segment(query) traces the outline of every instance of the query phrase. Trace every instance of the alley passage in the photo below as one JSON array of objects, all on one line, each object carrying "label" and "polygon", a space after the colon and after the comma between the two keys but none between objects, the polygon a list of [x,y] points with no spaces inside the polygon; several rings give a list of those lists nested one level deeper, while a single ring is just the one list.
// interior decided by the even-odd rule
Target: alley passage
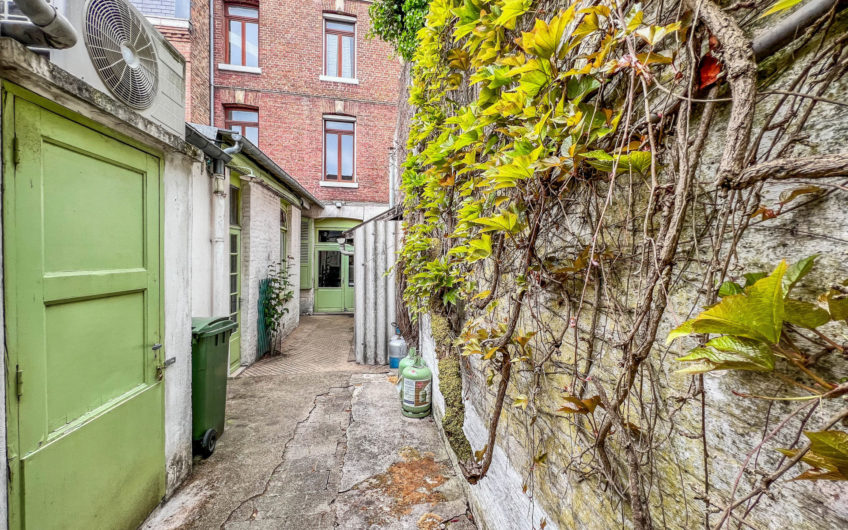
[{"label": "alley passage", "polygon": [[212,458],[195,462],[193,477],[143,525],[143,529],[202,528],[251,529],[424,528],[474,529],[467,510],[460,477],[456,476],[431,418],[415,420],[401,416],[397,396],[387,367],[362,367],[350,361],[353,319],[347,316],[302,317],[300,325],[283,344],[283,355],[262,360],[228,383],[227,427]]}]

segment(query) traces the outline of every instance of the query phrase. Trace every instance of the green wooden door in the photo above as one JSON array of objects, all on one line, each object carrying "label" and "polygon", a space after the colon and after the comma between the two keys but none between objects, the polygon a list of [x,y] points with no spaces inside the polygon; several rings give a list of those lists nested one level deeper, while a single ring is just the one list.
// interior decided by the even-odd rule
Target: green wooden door
[{"label": "green wooden door", "polygon": [[[356,222],[332,219],[319,221],[316,228],[315,259],[315,290],[314,311],[327,313],[334,312],[354,312],[354,288],[353,265],[354,256],[343,255],[339,250],[338,238],[342,236],[345,229]],[[348,247],[351,248],[352,241],[348,239]]]},{"label": "green wooden door", "polygon": [[164,420],[162,361],[161,251],[160,159],[17,97],[7,97],[4,118],[5,173],[3,205],[8,356],[7,373],[10,527],[34,529],[73,528],[135,528],[162,499],[165,489]]}]

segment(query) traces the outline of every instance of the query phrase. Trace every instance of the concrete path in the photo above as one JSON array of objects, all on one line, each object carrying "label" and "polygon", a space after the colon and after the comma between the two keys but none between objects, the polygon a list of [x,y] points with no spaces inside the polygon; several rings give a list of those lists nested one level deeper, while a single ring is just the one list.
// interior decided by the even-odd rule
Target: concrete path
[{"label": "concrete path", "polygon": [[[193,475],[170,500],[159,507],[142,527],[146,529],[198,528],[247,529],[416,529],[473,529],[463,494],[462,478],[455,475],[432,418],[417,420],[402,417],[396,391],[386,367],[364,367],[348,361],[353,319],[347,316],[331,317],[302,317],[300,326],[283,344],[284,355],[260,361],[228,384],[227,426],[215,452],[207,461],[195,459]],[[313,370],[303,370],[312,361]]]}]

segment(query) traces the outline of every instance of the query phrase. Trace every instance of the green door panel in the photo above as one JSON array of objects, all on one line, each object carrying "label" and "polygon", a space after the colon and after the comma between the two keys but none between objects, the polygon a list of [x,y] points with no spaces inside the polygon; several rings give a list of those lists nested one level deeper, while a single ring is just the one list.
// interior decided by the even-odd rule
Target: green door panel
[{"label": "green door panel", "polygon": [[164,438],[164,427],[158,412],[161,399],[155,386],[148,389],[70,432],[61,439],[24,458],[21,467],[22,482],[26,484],[23,509],[27,528],[134,529],[161,499],[165,486],[165,475],[160,473],[151,476],[151,470],[162,469],[162,448],[151,442]]},{"label": "green door panel", "polygon": [[10,146],[9,134],[16,136],[18,163],[8,164],[4,179],[5,284],[9,355],[7,385],[15,385],[18,370],[25,385],[7,387],[9,413],[7,424],[11,477],[9,494],[10,528],[135,528],[164,496],[165,480],[163,385],[159,377],[164,351],[152,348],[162,340],[161,274],[161,198],[160,159],[15,96],[12,119],[4,112],[4,146]]}]

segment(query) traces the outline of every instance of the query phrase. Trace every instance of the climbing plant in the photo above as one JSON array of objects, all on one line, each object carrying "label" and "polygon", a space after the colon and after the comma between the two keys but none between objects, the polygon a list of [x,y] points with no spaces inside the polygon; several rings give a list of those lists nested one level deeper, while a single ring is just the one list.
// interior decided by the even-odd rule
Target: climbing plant
[{"label": "climbing plant", "polygon": [[289,267],[277,262],[269,264],[267,272],[267,287],[262,302],[264,323],[270,342],[274,346],[272,351],[278,350],[278,344],[283,327],[282,317],[290,312],[287,304],[295,297],[289,274]]},{"label": "climbing plant", "polygon": [[[496,388],[487,445],[461,463],[469,482],[476,482],[489,471],[502,414],[522,414],[534,448],[524,488],[532,492],[539,470],[551,464],[537,420],[567,422],[577,436],[572,455],[558,459],[562,473],[602,482],[611,494],[627,504],[635,528],[652,528],[658,506],[656,447],[680,435],[701,440],[703,524],[707,528],[745,519],[778,478],[802,461],[813,466],[797,478],[845,479],[847,434],[835,428],[848,416],[848,407],[836,408],[828,419],[808,430],[815,409],[840,400],[848,386],[832,375],[833,363],[845,363],[845,278],[816,277],[817,284],[831,283],[820,301],[788,297],[814,265],[815,257],[732,281],[740,261],[738,245],[748,228],[825,201],[847,189],[829,178],[848,175],[848,154],[809,154],[805,131],[818,108],[845,104],[824,96],[829,86],[846,73],[846,22],[834,8],[822,14],[792,46],[800,63],[769,56],[776,50],[752,44],[742,27],[793,5],[739,2],[723,9],[711,0],[685,0],[681,3],[556,2],[543,0],[432,0],[424,26],[401,54],[415,52],[409,103],[415,107],[403,176],[405,235],[401,256],[405,301],[413,314],[427,313],[448,323],[440,348],[488,372],[486,383]],[[738,393],[739,399],[801,401],[802,406],[782,418],[775,428],[752,427],[751,437],[762,436],[756,448],[794,428],[796,435],[776,469],[741,499],[721,497],[711,489],[705,416],[707,404],[703,373],[720,370],[770,374],[775,386],[792,388],[792,395],[764,396]],[[671,397],[661,375],[670,366],[693,378],[684,395]],[[685,408],[701,420],[700,433],[686,433],[670,419]],[[688,354],[672,361],[662,336],[698,343]],[[772,181],[794,179],[775,206],[767,203],[767,187]],[[392,2],[391,42],[397,42],[405,7]],[[702,166],[708,144],[721,146],[716,166]],[[668,323],[702,306],[708,308],[668,333]],[[767,89],[777,72],[786,78],[785,89]],[[554,385],[561,390],[556,404],[549,403]],[[729,108],[723,123],[716,118],[725,102]],[[752,459],[753,452],[743,459],[740,478]],[[780,360],[796,372],[774,370]]]},{"label": "climbing plant", "polygon": [[377,36],[393,45],[399,56],[407,60],[411,60],[413,56],[417,42],[417,34],[424,24],[429,4],[428,0],[377,0],[368,7],[371,23],[370,36]]}]

